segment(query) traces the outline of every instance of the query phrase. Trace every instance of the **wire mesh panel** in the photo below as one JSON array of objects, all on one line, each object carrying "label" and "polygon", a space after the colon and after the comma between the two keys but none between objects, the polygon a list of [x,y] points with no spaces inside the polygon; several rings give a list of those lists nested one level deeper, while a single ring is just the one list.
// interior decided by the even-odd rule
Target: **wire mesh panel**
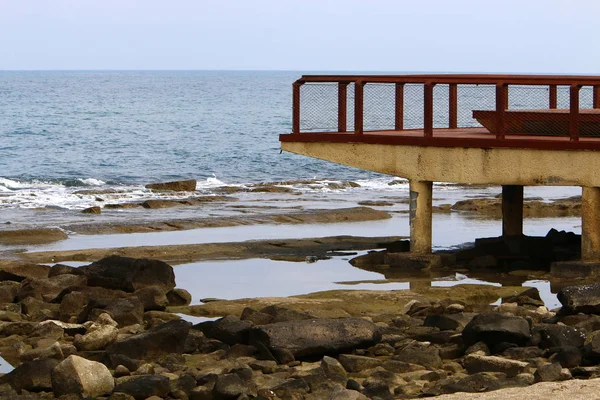
[{"label": "wire mesh panel", "polygon": [[481,110],[495,110],[496,106],[496,89],[495,85],[476,85],[466,84],[464,85],[458,85],[457,91],[458,93],[457,118],[458,122],[458,127],[481,127],[482,125],[474,116],[474,111]]},{"label": "wire mesh panel", "polygon": [[445,84],[439,84],[434,86],[433,93],[433,128],[449,128],[449,85]]},{"label": "wire mesh panel", "polygon": [[393,130],[395,121],[395,84],[369,83],[364,86],[364,130]]},{"label": "wire mesh panel", "polygon": [[424,84],[406,84],[404,87],[404,129],[422,129],[424,126]]},{"label": "wire mesh panel", "polygon": [[300,87],[300,127],[301,131],[333,132],[338,130],[338,83],[328,83],[322,84],[318,84],[305,84]]}]

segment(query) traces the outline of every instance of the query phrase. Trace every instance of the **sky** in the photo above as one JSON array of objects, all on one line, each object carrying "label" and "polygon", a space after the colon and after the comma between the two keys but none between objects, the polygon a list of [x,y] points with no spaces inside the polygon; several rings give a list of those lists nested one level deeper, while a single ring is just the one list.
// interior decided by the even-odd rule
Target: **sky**
[{"label": "sky", "polygon": [[0,70],[260,70],[339,71],[573,73],[600,74],[600,54],[597,43],[600,1],[594,0],[250,0],[0,0]]}]

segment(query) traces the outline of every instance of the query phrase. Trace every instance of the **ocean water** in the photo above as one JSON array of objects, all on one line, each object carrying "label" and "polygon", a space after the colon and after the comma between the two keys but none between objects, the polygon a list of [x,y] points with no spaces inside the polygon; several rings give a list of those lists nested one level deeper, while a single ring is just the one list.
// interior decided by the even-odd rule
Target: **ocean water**
[{"label": "ocean water", "polygon": [[[270,204],[279,208],[283,203],[300,208],[318,208],[354,206],[361,200],[389,200],[401,203],[408,195],[407,183],[400,179],[288,153],[281,153],[278,135],[291,132],[291,104],[292,84],[302,72],[240,71],[0,71],[0,224],[40,221],[39,209],[47,212],[42,217],[47,223],[76,217],[70,212],[111,202],[131,202],[166,196],[144,189],[147,183],[196,178],[198,194],[214,194],[223,186],[251,187],[260,183],[284,182],[302,195],[241,194],[236,196],[252,204]],[[435,193],[437,203],[460,200],[465,192],[461,187],[437,186]],[[539,196],[553,199],[578,193],[578,189],[549,188]],[[496,195],[497,190],[480,189],[475,195]],[[359,188],[340,185],[348,181],[359,182]],[[190,194],[182,193],[171,197],[184,197]]]},{"label": "ocean water", "polygon": [[[315,178],[355,179],[375,177],[370,173],[286,153],[280,154],[278,134],[291,132],[291,84],[300,76],[300,72],[155,71],[98,71],[34,72],[0,72],[0,193],[10,194],[20,190],[27,190],[29,194],[48,193],[59,196],[73,187],[100,187],[141,188],[146,183],[183,179],[197,179],[202,187]],[[57,206],[72,207],[77,206],[56,198]]]}]

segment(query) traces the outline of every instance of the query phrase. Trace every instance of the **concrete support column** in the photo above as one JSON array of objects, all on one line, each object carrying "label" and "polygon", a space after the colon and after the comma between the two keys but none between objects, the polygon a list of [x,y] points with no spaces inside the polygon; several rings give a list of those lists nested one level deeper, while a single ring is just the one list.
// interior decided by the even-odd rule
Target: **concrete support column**
[{"label": "concrete support column", "polygon": [[600,187],[582,187],[582,206],[581,210],[582,224],[582,237],[581,260],[586,261],[600,262]]},{"label": "concrete support column", "polygon": [[523,235],[523,185],[502,185],[502,235],[504,236]]},{"label": "concrete support column", "polygon": [[410,251],[413,253],[431,253],[432,247],[432,182],[428,181],[420,181],[410,180],[409,184],[410,194],[410,201],[409,205],[410,211]]}]

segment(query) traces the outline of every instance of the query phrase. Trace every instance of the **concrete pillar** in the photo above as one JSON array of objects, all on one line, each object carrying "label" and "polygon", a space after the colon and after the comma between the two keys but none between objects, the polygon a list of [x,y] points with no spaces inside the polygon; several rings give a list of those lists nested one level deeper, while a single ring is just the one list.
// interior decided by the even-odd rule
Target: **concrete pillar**
[{"label": "concrete pillar", "polygon": [[431,253],[432,247],[432,182],[428,181],[420,181],[410,180],[409,184],[410,194],[410,201],[409,205],[410,211],[410,251],[413,253]]},{"label": "concrete pillar", "polygon": [[523,185],[502,185],[502,235],[504,236],[523,235]]},{"label": "concrete pillar", "polygon": [[586,261],[600,262],[600,187],[582,187],[582,204],[581,208],[582,226],[582,237],[581,260]]}]

